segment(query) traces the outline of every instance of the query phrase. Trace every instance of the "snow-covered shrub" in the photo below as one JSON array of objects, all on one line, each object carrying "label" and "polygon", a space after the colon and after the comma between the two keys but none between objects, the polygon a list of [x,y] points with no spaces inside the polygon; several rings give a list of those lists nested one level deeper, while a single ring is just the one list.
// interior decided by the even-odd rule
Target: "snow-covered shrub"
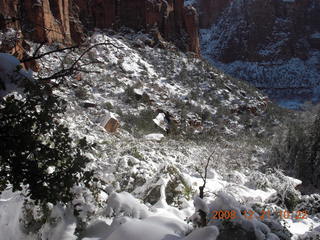
[{"label": "snow-covered shrub", "polygon": [[309,231],[301,235],[296,239],[298,240],[319,240],[320,238],[320,231],[319,231],[320,229],[313,231]]},{"label": "snow-covered shrub", "polygon": [[271,184],[267,176],[267,175],[257,171],[253,171],[252,174],[249,175],[249,179],[245,186],[247,186],[254,189],[260,189],[265,190],[269,187],[271,187]]},{"label": "snow-covered shrub", "polygon": [[[164,192],[167,204],[181,207],[182,203],[186,200],[190,200],[192,196],[194,191],[190,185],[185,179],[179,170],[175,166],[171,165],[165,165],[160,169],[158,174],[157,174],[145,184],[143,193],[142,193],[144,201],[149,203],[154,204],[158,202],[161,196],[161,188],[164,184]],[[165,179],[165,181],[162,180]]]},{"label": "snow-covered shrub", "polygon": [[115,189],[117,190],[130,192],[134,191],[137,187],[142,186],[146,181],[144,173],[144,169],[142,166],[145,162],[144,156],[139,151],[136,146],[135,146],[124,152],[124,156],[117,158],[117,164],[115,170],[117,173],[115,176],[115,180],[112,185],[118,185],[120,189]]},{"label": "snow-covered shrub", "polygon": [[21,231],[28,235],[30,234],[34,234],[38,233],[38,232],[45,223],[49,217],[51,211],[49,206],[47,205],[42,206],[42,207],[38,206],[32,201],[25,200],[22,208],[22,212],[19,220],[20,224]]},{"label": "snow-covered shrub", "polygon": [[319,214],[320,217],[320,195],[318,194],[312,194],[310,195],[306,195],[302,196],[298,204],[295,209],[298,211],[307,211],[309,215]]},{"label": "snow-covered shrub", "polygon": [[116,217],[121,216],[129,216],[133,218],[137,218],[142,219],[147,217],[148,215],[148,208],[142,203],[141,203],[129,193],[125,192],[118,193],[114,192],[112,192],[109,196],[107,202],[106,215],[111,217],[112,216]]},{"label": "snow-covered shrub", "polygon": [[267,202],[274,203],[283,208],[287,209],[291,211],[295,208],[299,201],[301,194],[294,188],[301,183],[301,181],[290,177],[285,176],[282,171],[278,170],[268,169],[265,174],[259,172],[255,172],[248,178],[250,179],[246,186],[252,187],[254,186],[265,190],[268,188],[276,189],[276,193],[269,197]]}]

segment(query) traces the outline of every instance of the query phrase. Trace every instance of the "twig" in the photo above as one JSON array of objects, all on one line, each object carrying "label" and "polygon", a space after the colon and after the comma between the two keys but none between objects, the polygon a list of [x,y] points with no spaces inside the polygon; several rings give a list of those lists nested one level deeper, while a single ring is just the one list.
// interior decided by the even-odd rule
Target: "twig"
[{"label": "twig", "polygon": [[[79,48],[79,45],[75,45],[73,46],[67,47],[53,50],[39,55],[37,56],[28,57],[19,61],[22,63],[28,62],[39,59],[47,55],[48,55],[58,52],[62,52],[66,50],[74,49]],[[40,51],[38,50],[45,44],[41,45],[40,44],[40,48],[37,48],[36,52]]]},{"label": "twig", "polygon": [[103,42],[105,43],[99,43],[92,46],[88,48],[74,61],[70,67],[61,70],[48,77],[43,78],[39,78],[39,80],[46,81],[63,77],[70,75],[75,71],[86,71],[75,67],[78,63],[84,56],[87,53],[94,48],[98,46],[105,45],[111,45],[119,49],[120,47],[117,46],[112,43],[108,42]]}]

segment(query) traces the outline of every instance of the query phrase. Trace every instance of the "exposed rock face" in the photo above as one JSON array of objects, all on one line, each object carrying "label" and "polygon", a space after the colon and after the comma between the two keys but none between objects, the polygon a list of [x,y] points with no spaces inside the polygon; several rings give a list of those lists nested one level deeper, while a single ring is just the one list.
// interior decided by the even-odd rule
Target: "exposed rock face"
[{"label": "exposed rock face", "polygon": [[200,12],[201,38],[202,55],[220,66],[218,67],[235,77],[249,81],[259,88],[264,90],[274,99],[294,98],[299,101],[313,100],[311,101],[320,101],[320,92],[318,88],[320,81],[320,1],[316,0],[209,0],[198,0],[197,4]]},{"label": "exposed rock face", "polygon": [[308,39],[309,36],[320,31],[320,2],[315,0],[286,1],[264,0],[233,1],[217,0],[200,0],[200,20],[202,28],[209,28],[215,26],[211,40],[215,41],[212,53],[215,58],[223,62],[232,62],[237,60],[262,61],[267,61],[277,59],[288,59],[295,57],[306,59],[310,48],[310,44],[317,45],[315,39]]},{"label": "exposed rock face", "polygon": [[184,16],[185,28],[187,32],[189,37],[189,41],[188,50],[193,52],[198,53],[200,52],[200,47],[198,35],[198,30],[195,26],[199,25],[198,24],[197,12],[196,11],[194,8],[189,6],[190,7],[185,8],[184,11]]},{"label": "exposed rock face", "polygon": [[[194,52],[199,56],[198,17],[196,11],[190,7],[184,7],[184,0],[134,0],[94,0],[90,1],[84,0],[42,0],[44,1],[32,0],[18,1],[0,0],[0,29],[11,27],[21,30],[26,37],[38,42],[59,42],[67,44],[74,42],[80,42],[83,37],[83,32],[93,30],[97,27],[102,29],[105,28],[125,26],[138,30],[154,31],[156,29],[164,39],[174,42],[181,49]],[[18,21],[11,21],[13,18],[18,18]]]},{"label": "exposed rock face", "polygon": [[40,1],[30,0],[26,0],[22,2],[23,6],[20,8],[27,10],[24,12],[17,12],[22,14],[24,20],[23,22],[27,23],[26,29],[22,28],[23,31],[26,36],[31,39],[38,42],[46,42],[51,43],[55,41],[60,42],[67,43],[71,43],[70,33],[69,10],[69,1],[65,0],[46,0]]},{"label": "exposed rock face", "polygon": [[18,22],[16,21],[5,21],[5,18],[8,18],[17,17],[18,8],[18,4],[19,0],[0,0],[0,29],[2,29],[6,27],[10,27],[17,28],[18,26]]},{"label": "exposed rock face", "polygon": [[199,1],[200,19],[200,28],[208,28],[212,26],[212,24],[214,24],[218,18],[222,14],[226,7],[230,4],[231,0],[201,0]]}]

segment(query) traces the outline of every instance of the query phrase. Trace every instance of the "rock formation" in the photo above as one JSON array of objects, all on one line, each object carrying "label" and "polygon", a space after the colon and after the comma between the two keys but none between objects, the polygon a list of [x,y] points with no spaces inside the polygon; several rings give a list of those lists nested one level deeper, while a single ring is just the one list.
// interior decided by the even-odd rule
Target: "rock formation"
[{"label": "rock formation", "polygon": [[294,0],[290,1],[278,0],[248,0],[244,1],[226,0],[199,0],[200,23],[202,28],[208,29],[213,27],[211,41],[212,54],[214,58],[226,63],[238,60],[259,61],[271,61],[277,59],[286,60],[294,57],[306,59],[310,48],[319,48],[319,38],[315,34],[320,32],[320,2],[317,0]]},{"label": "rock formation", "polygon": [[116,28],[126,26],[138,30],[150,31],[156,29],[164,39],[174,42],[180,48],[187,51],[192,51],[199,56],[198,17],[196,11],[191,7],[184,7],[184,0],[119,0],[94,0],[90,1],[84,0],[27,0],[23,1],[13,0],[0,0],[0,29],[13,28],[21,31],[25,37],[34,41],[51,43],[56,42],[67,44],[74,42],[80,42],[84,36],[84,32],[94,30],[94,28]]},{"label": "rock formation", "polygon": [[199,0],[198,7],[199,5],[200,15],[200,28],[209,28],[217,21],[218,17],[222,14],[226,7],[230,4],[231,0]]},{"label": "rock formation", "polygon": [[295,108],[299,104],[307,100],[315,102],[320,102],[320,56],[320,0],[197,0],[195,5],[199,8],[201,51],[202,55],[225,72],[237,78],[248,81],[267,93],[271,99],[279,100],[283,106]]}]

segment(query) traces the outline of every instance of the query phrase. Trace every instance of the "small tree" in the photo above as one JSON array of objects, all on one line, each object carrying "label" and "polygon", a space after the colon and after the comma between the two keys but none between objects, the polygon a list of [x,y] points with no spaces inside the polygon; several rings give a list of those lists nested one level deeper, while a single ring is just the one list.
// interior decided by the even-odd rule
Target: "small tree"
[{"label": "small tree", "polygon": [[[214,154],[215,154],[216,150],[217,149],[214,149],[207,159],[203,170],[202,170],[198,167],[196,167],[196,170],[200,175],[203,181],[203,185],[199,187],[199,196],[202,200],[204,197],[204,190],[207,182],[208,170]],[[199,227],[203,227],[207,226],[207,213],[200,209],[199,212],[200,220]]]},{"label": "small tree", "polygon": [[92,178],[93,172],[85,170],[86,163],[90,160],[84,155],[84,151],[89,148],[84,138],[76,143],[70,137],[68,129],[60,123],[58,119],[60,115],[65,109],[64,102],[56,96],[51,93],[51,86],[45,83],[28,79],[19,75],[19,81],[24,83],[24,96],[22,99],[12,95],[0,100],[0,192],[4,190],[8,185],[12,185],[13,191],[22,190],[24,185],[26,187],[27,195],[38,203],[46,203],[69,202],[73,199],[72,186],[82,183],[89,183]]}]

